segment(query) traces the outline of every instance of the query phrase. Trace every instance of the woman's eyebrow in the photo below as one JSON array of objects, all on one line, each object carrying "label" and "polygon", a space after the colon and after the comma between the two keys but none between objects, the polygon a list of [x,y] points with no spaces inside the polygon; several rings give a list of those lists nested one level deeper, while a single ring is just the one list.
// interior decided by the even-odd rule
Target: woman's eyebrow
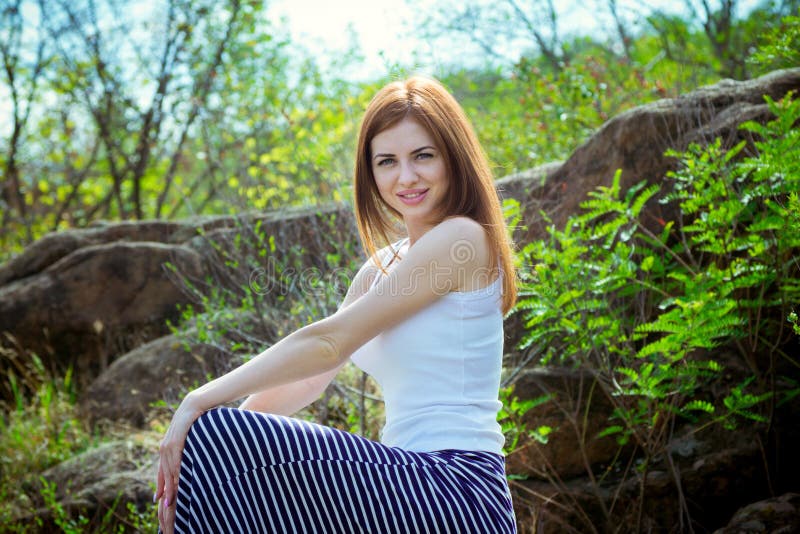
[{"label": "woman's eyebrow", "polygon": [[[412,155],[414,155],[424,150],[430,149],[431,150],[435,150],[435,147],[430,145],[425,145],[414,150],[409,153]],[[395,154],[391,153],[378,153],[373,156],[373,160],[382,157],[395,157]]]}]

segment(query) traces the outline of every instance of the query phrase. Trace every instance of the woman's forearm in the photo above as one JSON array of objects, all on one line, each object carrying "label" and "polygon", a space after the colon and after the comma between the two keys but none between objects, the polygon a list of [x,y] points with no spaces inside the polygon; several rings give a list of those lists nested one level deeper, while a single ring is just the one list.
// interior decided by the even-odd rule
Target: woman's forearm
[{"label": "woman's forearm", "polygon": [[252,410],[279,415],[290,416],[311,404],[320,397],[337,373],[341,366],[335,369],[310,378],[274,387],[251,395],[238,407],[241,409]]},{"label": "woman's forearm", "polygon": [[340,356],[335,347],[328,342],[324,336],[318,335],[316,325],[310,325],[293,333],[241,366],[189,393],[186,400],[194,411],[201,412],[264,390],[300,381],[336,369],[341,363]]},{"label": "woman's forearm", "polygon": [[311,403],[318,397],[318,390],[309,386],[306,380],[295,382],[278,386],[250,395],[239,407],[240,409],[256,411],[278,415],[291,416]]}]

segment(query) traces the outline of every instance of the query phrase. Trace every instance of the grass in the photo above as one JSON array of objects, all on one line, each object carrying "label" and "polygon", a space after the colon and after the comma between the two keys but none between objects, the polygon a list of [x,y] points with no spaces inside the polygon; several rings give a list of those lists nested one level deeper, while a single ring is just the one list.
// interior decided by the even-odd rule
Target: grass
[{"label": "grass", "polygon": [[[106,429],[102,435],[95,433],[80,416],[70,369],[62,376],[54,376],[35,354],[12,353],[11,349],[0,349],[0,355],[8,364],[13,358],[17,372],[12,370],[7,373],[11,400],[3,403],[0,413],[0,532],[36,532],[40,531],[72,533],[101,532],[133,532],[156,531],[157,523],[153,507],[138,508],[134,503],[116,501],[99,517],[88,518],[81,511],[69,510],[60,502],[55,484],[41,476],[47,469],[120,436],[120,430]],[[18,364],[21,360],[26,362],[22,373]]]}]

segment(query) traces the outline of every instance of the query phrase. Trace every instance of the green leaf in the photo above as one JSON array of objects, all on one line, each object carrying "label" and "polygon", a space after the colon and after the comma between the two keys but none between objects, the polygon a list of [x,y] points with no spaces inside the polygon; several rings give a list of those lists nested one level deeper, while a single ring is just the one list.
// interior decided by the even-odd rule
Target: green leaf
[{"label": "green leaf", "polygon": [[712,415],[715,411],[715,407],[711,403],[707,401],[697,400],[692,400],[684,405],[681,409],[683,411],[701,411]]}]

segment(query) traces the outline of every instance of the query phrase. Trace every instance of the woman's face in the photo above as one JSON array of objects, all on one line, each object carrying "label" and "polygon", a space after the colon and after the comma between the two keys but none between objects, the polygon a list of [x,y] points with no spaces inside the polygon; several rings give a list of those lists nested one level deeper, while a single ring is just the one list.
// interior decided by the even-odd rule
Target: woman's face
[{"label": "woman's face", "polygon": [[444,156],[427,130],[414,119],[407,118],[378,134],[371,141],[372,162],[370,162],[377,187],[383,200],[401,214],[413,241],[436,223],[436,208],[440,205],[448,191],[449,185]]}]

